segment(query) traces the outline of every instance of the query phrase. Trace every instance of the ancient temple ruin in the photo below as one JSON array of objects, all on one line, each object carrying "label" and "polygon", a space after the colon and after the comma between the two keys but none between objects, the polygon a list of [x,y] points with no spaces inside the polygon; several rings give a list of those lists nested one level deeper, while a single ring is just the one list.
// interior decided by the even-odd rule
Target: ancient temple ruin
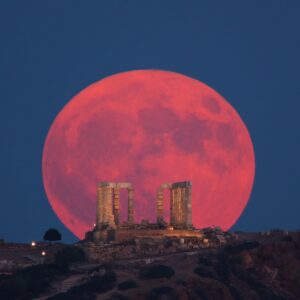
[{"label": "ancient temple ruin", "polygon": [[156,207],[157,205],[157,222],[160,223],[166,222],[163,217],[164,213],[164,190],[169,188],[170,192],[170,225],[176,228],[180,228],[187,229],[192,227],[192,185],[190,181],[183,181],[185,182],[167,183],[163,183],[157,190]]},{"label": "ancient temple ruin", "polygon": [[98,229],[105,228],[116,228],[120,223],[120,210],[119,212],[120,204],[120,199],[119,195],[120,193],[120,189],[127,189],[128,193],[128,223],[133,224],[134,222],[134,210],[133,206],[134,200],[134,190],[132,187],[131,183],[123,182],[124,183],[106,182],[102,182],[98,184],[97,191],[97,210],[96,225]]},{"label": "ancient temple ruin", "polygon": [[[157,219],[157,223],[151,223],[145,219],[139,224],[134,222],[134,189],[131,183],[127,182],[100,182],[97,187],[97,206],[96,223],[93,231],[87,233],[87,238],[96,241],[108,241],[125,240],[137,236],[149,236],[153,235],[158,236],[173,235],[192,236],[196,234],[193,230],[192,221],[192,185],[190,181],[183,181],[185,182],[165,183],[161,184],[157,190],[156,203]],[[125,188],[128,192],[128,216],[126,222],[121,223],[120,216],[120,190]],[[170,191],[170,222],[164,220],[164,190],[167,189]]]}]

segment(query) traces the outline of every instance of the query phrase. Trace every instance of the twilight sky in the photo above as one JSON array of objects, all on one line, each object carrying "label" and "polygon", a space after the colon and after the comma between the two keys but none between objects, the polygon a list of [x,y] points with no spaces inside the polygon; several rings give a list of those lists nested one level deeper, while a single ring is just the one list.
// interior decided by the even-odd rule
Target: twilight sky
[{"label": "twilight sky", "polygon": [[299,79],[300,65],[300,21],[298,17],[300,8],[298,1],[230,1],[211,1],[207,3],[196,1],[172,1],[113,1],[52,1],[48,3],[37,1],[2,1],[0,7],[0,75],[1,103],[0,132],[1,136],[0,159],[1,165],[0,238],[17,241],[28,241],[41,239],[44,231],[50,227],[58,227],[67,243],[77,239],[68,231],[56,216],[47,201],[42,181],[41,163],[43,146],[49,127],[60,110],[78,92],[95,81],[116,73],[138,69],[159,69],[178,72],[200,80],[219,92],[238,112],[249,130],[255,148],[256,174],[252,195],[247,207],[233,229],[250,231],[274,228],[299,229],[300,196],[298,171],[300,167],[299,149],[300,141],[298,116],[300,89]]}]

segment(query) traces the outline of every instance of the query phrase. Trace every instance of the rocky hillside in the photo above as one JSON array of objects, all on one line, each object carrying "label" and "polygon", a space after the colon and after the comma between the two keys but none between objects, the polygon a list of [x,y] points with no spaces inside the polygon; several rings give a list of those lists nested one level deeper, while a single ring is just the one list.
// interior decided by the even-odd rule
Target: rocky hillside
[{"label": "rocky hillside", "polygon": [[95,266],[87,265],[77,266],[72,272],[82,275],[81,280],[64,292],[53,295],[50,299],[167,299],[271,299],[300,299],[300,238],[295,234],[293,237],[289,236],[265,239],[260,241],[251,241],[241,242],[215,249],[208,249],[195,252],[182,253],[149,259],[122,261]]},{"label": "rocky hillside", "polygon": [[[226,244],[208,248],[193,248],[171,247],[172,252],[164,251],[153,251],[151,247],[141,255],[110,259],[110,261],[99,263],[88,261],[84,261],[85,257],[83,250],[77,246],[66,246],[54,247],[46,253],[53,251],[53,260],[8,273],[0,273],[0,299],[23,299],[50,299],[54,300],[63,299],[79,300],[100,299],[135,299],[139,300],[166,299],[264,299],[300,299],[300,233],[273,232],[265,234],[239,234],[237,239],[230,241]],[[28,255],[28,249],[23,247],[11,248],[9,254],[14,261]],[[55,248],[58,252],[54,256]]]}]

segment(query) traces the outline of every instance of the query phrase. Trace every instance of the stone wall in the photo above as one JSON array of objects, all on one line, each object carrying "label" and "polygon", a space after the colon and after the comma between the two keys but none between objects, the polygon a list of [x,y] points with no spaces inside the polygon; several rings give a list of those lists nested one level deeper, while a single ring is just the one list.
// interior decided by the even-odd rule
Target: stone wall
[{"label": "stone wall", "polygon": [[202,238],[194,237],[177,238],[175,237],[160,237],[155,238],[139,237],[123,243],[105,244],[91,242],[78,244],[84,250],[89,261],[94,262],[107,262],[116,260],[135,259],[140,259],[152,257],[157,257],[180,252],[196,251],[196,250],[209,247],[204,243]]},{"label": "stone wall", "polygon": [[202,233],[198,231],[186,230],[164,230],[156,229],[150,230],[152,229],[138,230],[133,229],[129,230],[116,230],[115,233],[116,241],[123,241],[131,239],[138,237],[196,237],[200,238],[204,235]]}]

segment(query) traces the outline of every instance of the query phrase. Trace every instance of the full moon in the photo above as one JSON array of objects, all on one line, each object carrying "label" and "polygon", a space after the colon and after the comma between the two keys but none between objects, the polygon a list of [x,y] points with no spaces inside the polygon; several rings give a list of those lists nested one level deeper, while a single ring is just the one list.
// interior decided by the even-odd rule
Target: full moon
[{"label": "full moon", "polygon": [[[195,227],[219,226],[224,230],[230,229],[242,213],[249,199],[254,181],[255,167],[254,149],[248,130],[236,111],[222,96],[202,82],[177,73],[157,70],[136,70],[117,74],[101,80],[87,87],[69,101],[59,113],[50,128],[44,146],[42,162],[42,171],[45,190],[51,206],[64,225],[80,239],[84,237],[85,232],[92,229],[96,216],[96,184],[101,181],[132,182],[135,189],[135,219],[138,223],[143,219],[156,220],[155,199],[157,189],[163,182],[192,181],[192,220]],[[126,194],[121,194],[121,218],[126,219]],[[168,193],[166,190],[165,199],[166,221],[168,221]]]}]

